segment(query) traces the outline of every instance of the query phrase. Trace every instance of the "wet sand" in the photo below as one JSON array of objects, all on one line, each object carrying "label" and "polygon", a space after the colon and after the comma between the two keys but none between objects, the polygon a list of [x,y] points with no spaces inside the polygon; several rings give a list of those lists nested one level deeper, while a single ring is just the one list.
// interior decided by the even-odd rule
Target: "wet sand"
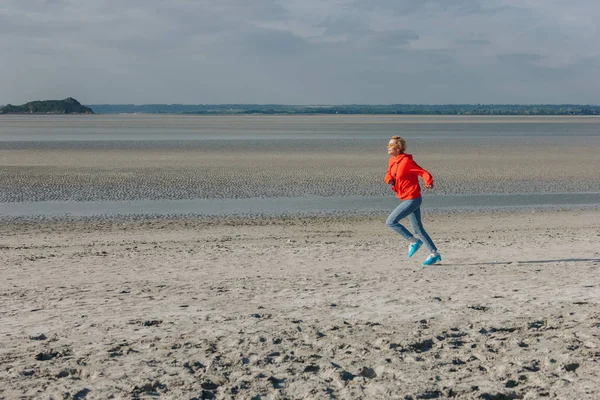
[{"label": "wet sand", "polygon": [[[0,202],[49,201],[87,201],[164,199],[283,197],[318,196],[389,196],[389,188],[382,183],[387,163],[386,151],[369,142],[353,141],[345,147],[330,141],[322,142],[316,150],[314,141],[285,141],[278,144],[255,148],[257,142],[250,142],[238,152],[226,148],[233,144],[219,143],[205,149],[206,142],[187,143],[188,148],[125,149],[121,148],[55,149],[0,149],[2,172],[0,176]],[[600,169],[600,159],[597,155],[600,138],[581,138],[568,146],[560,142],[541,144],[494,144],[494,139],[486,139],[484,143],[457,141],[425,143],[410,146],[416,161],[432,173],[437,182],[434,194],[545,193],[600,192],[600,181],[597,176]]]},{"label": "wet sand", "polygon": [[436,177],[435,195],[600,192],[600,157],[596,154],[600,144],[600,118],[539,117],[325,116],[287,117],[201,117],[136,115],[132,116],[46,117],[0,116],[0,202],[63,201],[112,201],[204,199],[321,196],[386,196],[390,193],[381,180],[387,165],[386,142],[391,135],[400,134],[407,138],[409,153]]},{"label": "wet sand", "polygon": [[407,260],[405,244],[383,225],[384,217],[236,219],[197,219],[6,223],[0,226],[0,318],[2,325],[0,340],[0,398],[168,398],[266,399],[543,398],[595,399],[600,388],[600,273],[600,213],[596,211],[425,215],[425,224],[443,254],[443,264],[423,269],[424,250]]}]

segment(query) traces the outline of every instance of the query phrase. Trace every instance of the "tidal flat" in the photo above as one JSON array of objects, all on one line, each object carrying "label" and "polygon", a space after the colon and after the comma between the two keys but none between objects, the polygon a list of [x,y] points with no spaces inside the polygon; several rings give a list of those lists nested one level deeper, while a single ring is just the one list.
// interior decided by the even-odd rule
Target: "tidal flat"
[{"label": "tidal flat", "polygon": [[[600,170],[600,117],[504,117],[313,116],[291,117],[256,116],[214,117],[135,115],[99,115],[95,116],[1,116],[0,121],[0,203],[55,202],[90,202],[234,199],[315,198],[331,200],[330,208],[335,208],[335,201],[354,196],[378,201],[391,195],[382,178],[387,166],[386,142],[391,135],[402,135],[408,142],[408,152],[435,176],[436,186],[427,196],[512,195],[535,194],[548,196],[569,194],[600,198],[600,181],[597,177]],[[497,196],[495,206],[502,206],[503,197]]]}]

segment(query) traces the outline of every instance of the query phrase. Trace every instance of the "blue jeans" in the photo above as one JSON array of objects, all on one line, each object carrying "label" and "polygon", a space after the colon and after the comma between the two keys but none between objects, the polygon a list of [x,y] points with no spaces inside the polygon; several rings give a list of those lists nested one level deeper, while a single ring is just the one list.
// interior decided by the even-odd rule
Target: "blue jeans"
[{"label": "blue jeans", "polygon": [[386,225],[393,230],[408,240],[413,239],[414,235],[398,222],[405,217],[408,217],[416,236],[420,238],[432,253],[438,250],[425,230],[422,223],[420,207],[423,199],[420,196],[419,198],[410,200],[405,200],[400,203],[397,208],[393,210],[386,220]]}]

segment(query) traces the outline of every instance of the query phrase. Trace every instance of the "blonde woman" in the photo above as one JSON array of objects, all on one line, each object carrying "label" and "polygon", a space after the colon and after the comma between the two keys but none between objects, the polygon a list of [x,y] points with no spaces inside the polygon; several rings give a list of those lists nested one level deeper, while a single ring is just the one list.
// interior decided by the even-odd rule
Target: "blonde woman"
[{"label": "blonde woman", "polygon": [[[432,175],[418,165],[410,154],[406,154],[406,142],[401,136],[393,136],[390,140],[387,147],[390,156],[387,173],[385,177],[385,183],[390,185],[392,189],[402,201],[398,206],[387,218],[386,225],[409,241],[408,257],[412,257],[419,249],[425,243],[430,253],[428,257],[421,265],[425,266],[432,265],[442,261],[435,245],[423,227],[420,208],[422,201],[420,186],[418,178],[420,175],[425,182],[426,188],[433,188],[434,182]],[[414,235],[398,222],[405,217],[408,217],[414,231]]]}]

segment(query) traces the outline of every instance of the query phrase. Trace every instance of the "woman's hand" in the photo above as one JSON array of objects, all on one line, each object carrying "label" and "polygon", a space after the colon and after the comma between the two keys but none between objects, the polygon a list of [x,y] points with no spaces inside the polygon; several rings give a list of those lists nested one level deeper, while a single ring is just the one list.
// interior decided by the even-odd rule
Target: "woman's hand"
[{"label": "woman's hand", "polygon": [[433,189],[434,187],[434,183],[430,183],[432,184],[426,185],[427,190],[428,189]]}]

